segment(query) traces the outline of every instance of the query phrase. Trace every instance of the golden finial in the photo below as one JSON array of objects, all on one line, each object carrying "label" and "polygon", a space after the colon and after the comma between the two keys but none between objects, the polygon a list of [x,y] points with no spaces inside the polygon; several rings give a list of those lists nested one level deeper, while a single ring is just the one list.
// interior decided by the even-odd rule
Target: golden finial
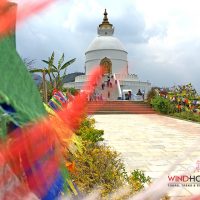
[{"label": "golden finial", "polygon": [[103,22],[106,23],[104,22],[108,22],[108,19],[107,14],[108,16],[106,9],[105,9]]},{"label": "golden finial", "polygon": [[103,27],[112,28],[112,24],[109,23],[107,15],[108,15],[107,11],[105,8],[104,15],[104,16],[102,24],[99,25],[99,27]]}]

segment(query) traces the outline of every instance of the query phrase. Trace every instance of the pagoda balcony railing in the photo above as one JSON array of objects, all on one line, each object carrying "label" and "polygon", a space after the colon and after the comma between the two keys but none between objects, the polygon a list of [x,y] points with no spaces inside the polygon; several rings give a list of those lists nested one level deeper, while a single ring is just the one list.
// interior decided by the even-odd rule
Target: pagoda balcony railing
[{"label": "pagoda balcony railing", "polygon": [[116,79],[118,80],[122,80],[122,81],[124,80],[129,81],[127,80],[133,81],[134,80],[138,80],[138,79],[137,75],[133,74],[114,74],[116,75]]}]

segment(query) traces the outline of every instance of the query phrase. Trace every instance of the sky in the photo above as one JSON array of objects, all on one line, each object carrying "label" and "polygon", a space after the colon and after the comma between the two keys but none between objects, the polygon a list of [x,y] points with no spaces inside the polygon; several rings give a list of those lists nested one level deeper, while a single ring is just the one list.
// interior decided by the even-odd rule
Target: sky
[{"label": "sky", "polygon": [[[71,65],[68,69],[68,73],[75,72],[84,72],[85,51],[91,42],[97,35],[97,26],[102,22],[104,9],[107,9],[109,21],[115,26],[115,35],[124,45],[128,53],[129,69],[129,74],[133,73],[138,75],[141,81],[150,81],[152,86],[169,87],[175,85],[185,84],[191,82],[200,93],[200,84],[199,80],[200,72],[200,11],[199,13],[200,4],[200,0],[108,0],[58,0],[46,9],[30,18],[22,23],[18,24],[16,33],[17,41],[17,50],[21,57],[31,60],[35,60],[35,67],[43,67],[46,65],[40,61],[48,58],[54,50],[56,59],[58,59],[64,52],[66,61],[76,57],[76,62]],[[19,5],[19,9],[25,0],[18,0]]]}]

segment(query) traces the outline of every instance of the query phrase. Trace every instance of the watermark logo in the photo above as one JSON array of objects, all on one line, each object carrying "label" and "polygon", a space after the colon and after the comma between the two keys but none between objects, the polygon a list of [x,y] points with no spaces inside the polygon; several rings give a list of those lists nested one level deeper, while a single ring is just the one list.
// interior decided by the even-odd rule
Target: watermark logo
[{"label": "watermark logo", "polygon": [[195,166],[191,166],[181,175],[173,174],[175,175],[169,175],[168,178],[168,186],[171,187],[200,187],[200,160],[197,160]]}]

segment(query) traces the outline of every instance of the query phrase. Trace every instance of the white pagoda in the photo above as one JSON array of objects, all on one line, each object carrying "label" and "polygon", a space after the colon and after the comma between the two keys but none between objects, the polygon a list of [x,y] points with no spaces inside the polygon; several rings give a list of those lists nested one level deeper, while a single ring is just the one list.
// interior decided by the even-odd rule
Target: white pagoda
[{"label": "white pagoda", "polygon": [[[97,35],[88,47],[85,53],[86,58],[85,63],[85,75],[80,75],[75,78],[75,82],[65,83],[64,87],[73,87],[81,90],[84,83],[87,81],[91,71],[97,66],[101,65],[100,66],[104,68],[104,74],[102,84],[105,83],[105,87],[103,90],[101,86],[97,88],[95,92],[103,97],[103,99],[107,99],[109,92],[109,100],[126,99],[128,93],[131,93],[131,100],[138,100],[138,94],[137,96],[139,90],[146,96],[148,92],[151,88],[151,83],[142,81],[139,80],[137,74],[129,74],[128,69],[128,65],[127,52],[124,46],[118,38],[114,36],[114,29],[113,25],[109,23],[107,15],[108,15],[105,8],[103,22],[97,27]],[[110,89],[110,87],[107,88],[107,83],[108,79],[116,89]]]}]

